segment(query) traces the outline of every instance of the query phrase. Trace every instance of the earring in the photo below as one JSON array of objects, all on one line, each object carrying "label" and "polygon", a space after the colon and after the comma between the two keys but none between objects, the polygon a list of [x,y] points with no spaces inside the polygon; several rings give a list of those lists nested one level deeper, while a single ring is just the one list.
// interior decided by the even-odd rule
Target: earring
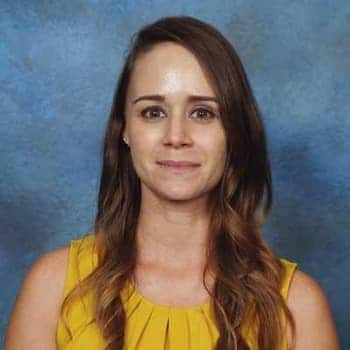
[{"label": "earring", "polygon": [[123,139],[123,140],[126,145],[128,145],[128,143],[125,138],[124,136]]}]

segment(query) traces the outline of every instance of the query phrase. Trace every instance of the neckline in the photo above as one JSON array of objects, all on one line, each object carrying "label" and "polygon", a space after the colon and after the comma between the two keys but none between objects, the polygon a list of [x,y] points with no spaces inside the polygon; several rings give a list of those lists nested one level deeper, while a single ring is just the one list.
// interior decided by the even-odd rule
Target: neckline
[{"label": "neckline", "polygon": [[208,302],[196,305],[186,306],[173,306],[162,304],[156,303],[147,298],[140,293],[136,288],[134,284],[129,281],[128,280],[127,284],[132,290],[133,294],[139,299],[143,301],[144,303],[153,308],[161,310],[171,310],[188,311],[192,311],[204,309],[209,309],[211,303],[210,299]]}]

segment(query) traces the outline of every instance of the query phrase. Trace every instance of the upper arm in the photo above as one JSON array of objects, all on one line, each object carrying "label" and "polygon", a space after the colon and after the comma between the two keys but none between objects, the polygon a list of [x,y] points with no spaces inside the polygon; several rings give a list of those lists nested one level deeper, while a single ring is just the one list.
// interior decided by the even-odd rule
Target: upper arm
[{"label": "upper arm", "polygon": [[[294,274],[289,291],[287,299],[287,304],[291,311],[296,322],[296,346],[295,350],[313,349],[324,350],[339,350],[340,347],[331,309],[325,294],[315,279],[298,269]],[[290,337],[289,342],[290,345]]]},{"label": "upper arm", "polygon": [[52,350],[56,349],[56,326],[63,297],[63,292],[69,247],[60,247],[38,258],[26,273],[12,310],[5,338],[5,350],[18,350],[22,349],[31,350]]}]

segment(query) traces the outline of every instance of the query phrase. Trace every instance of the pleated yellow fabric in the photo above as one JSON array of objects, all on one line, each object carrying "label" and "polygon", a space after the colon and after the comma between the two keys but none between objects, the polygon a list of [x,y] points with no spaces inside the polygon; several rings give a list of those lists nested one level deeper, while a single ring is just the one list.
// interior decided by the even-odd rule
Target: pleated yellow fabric
[{"label": "pleated yellow fabric", "polygon": [[[127,321],[125,331],[125,345],[123,350],[213,350],[219,335],[214,322],[212,303],[189,307],[170,307],[153,303],[140,294],[129,282],[124,289],[121,296],[126,313]],[[105,343],[96,325],[93,321],[92,311],[93,299],[91,292],[72,304],[67,314],[66,327],[61,316],[58,321],[56,333],[56,338],[58,350],[68,350],[87,349],[100,350],[104,349]],[[69,257],[65,280],[64,295],[68,293],[77,283],[91,272],[97,265],[97,258],[94,248],[94,235],[89,233],[76,240],[71,240],[70,244]],[[285,275],[281,289],[282,296],[286,298],[292,276],[298,264],[285,259],[280,258],[285,268]],[[252,350],[258,350],[252,328],[243,329],[243,336]],[[285,338],[281,350],[287,350],[287,342]]]}]

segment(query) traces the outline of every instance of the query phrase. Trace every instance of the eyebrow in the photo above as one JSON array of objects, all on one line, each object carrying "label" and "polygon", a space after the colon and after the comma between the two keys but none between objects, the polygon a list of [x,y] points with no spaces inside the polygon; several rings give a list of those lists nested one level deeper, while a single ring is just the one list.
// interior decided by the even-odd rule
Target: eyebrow
[{"label": "eyebrow", "polygon": [[[133,100],[133,104],[134,104],[141,100],[153,100],[161,102],[163,102],[165,101],[165,97],[162,95],[154,94],[152,95],[146,95],[140,96]],[[216,97],[199,95],[189,95],[187,99],[189,101],[187,102],[206,101],[213,101],[217,103],[219,103]]]}]

